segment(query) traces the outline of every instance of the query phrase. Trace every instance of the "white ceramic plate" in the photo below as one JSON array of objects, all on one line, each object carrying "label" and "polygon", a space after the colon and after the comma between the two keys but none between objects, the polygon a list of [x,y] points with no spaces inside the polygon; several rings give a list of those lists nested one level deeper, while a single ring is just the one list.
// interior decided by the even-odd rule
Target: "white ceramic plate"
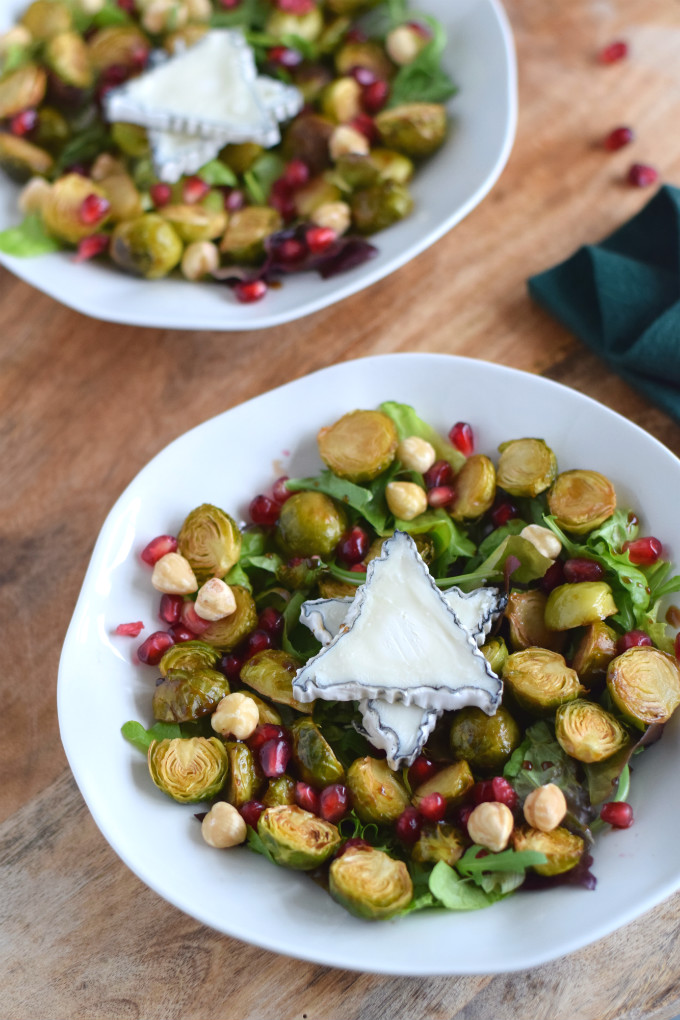
[{"label": "white ceramic plate", "polygon": [[[490,190],[504,166],[510,152],[516,125],[516,75],[512,35],[499,0],[420,0],[412,6],[438,17],[449,32],[446,64],[461,90],[449,103],[453,129],[445,147],[420,170],[413,184],[415,207],[413,215],[376,237],[379,255],[361,267],[327,281],[308,273],[285,280],[283,288],[272,290],[260,304],[240,305],[227,287],[175,279],[145,281],[128,276],[109,265],[95,263],[75,264],[71,254],[58,253],[34,259],[20,259],[0,253],[0,263],[30,284],[76,310],[99,319],[140,326],[228,331],[256,329],[281,324],[317,311],[380,280],[431,245],[472,210]],[[17,187],[0,175],[0,229],[18,223]],[[24,0],[12,0],[0,13],[0,24],[10,24],[10,13],[24,8]]]},{"label": "white ceramic plate", "polygon": [[320,467],[314,439],[318,429],[354,407],[374,407],[387,398],[409,403],[444,434],[456,419],[473,423],[478,450],[494,454],[500,441],[529,435],[542,436],[557,453],[560,469],[587,467],[605,472],[616,485],[620,503],[640,510],[645,532],[660,536],[669,557],[680,563],[677,508],[680,503],[680,460],[635,425],[576,392],[538,377],[479,361],[431,354],[398,354],[347,362],[297,380],[215,417],[177,439],[143,469],[114,506],[101,531],[64,646],[59,672],[58,701],[62,739],[76,780],[99,827],[116,852],[143,881],[186,913],[222,932],[281,953],[340,967],[396,974],[491,973],[530,967],[577,949],[635,918],[680,887],[680,812],[668,810],[676,801],[680,746],[680,719],[669,725],[663,739],[636,766],[631,798],[636,820],[631,830],[605,832],[595,851],[596,892],[561,887],[548,892],[518,894],[486,910],[468,914],[429,912],[378,924],[352,918],[307,877],[275,867],[246,849],[219,852],[204,844],[191,807],[175,805],[151,784],[144,757],[122,738],[118,727],[129,718],[151,724],[150,703],[156,673],[132,662],[138,640],[112,636],[118,623],[141,619],[154,631],[158,599],[138,553],[158,533],[176,533],[187,512],[207,500],[243,519],[250,499],[281,474],[315,473]]}]

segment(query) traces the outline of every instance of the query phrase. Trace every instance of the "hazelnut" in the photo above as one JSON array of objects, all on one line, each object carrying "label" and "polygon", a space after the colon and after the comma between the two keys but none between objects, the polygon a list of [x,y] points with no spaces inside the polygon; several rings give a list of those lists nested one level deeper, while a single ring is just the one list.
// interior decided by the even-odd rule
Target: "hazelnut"
[{"label": "hazelnut", "polygon": [[186,248],[181,259],[181,271],[186,279],[196,281],[210,274],[218,268],[220,259],[218,247],[213,243],[205,240],[190,243]]},{"label": "hazelnut", "polygon": [[530,826],[543,832],[550,832],[559,826],[567,812],[567,805],[565,797],[561,789],[554,784],[550,783],[533,790],[527,797],[523,809],[525,819]]},{"label": "hazelnut", "polygon": [[434,463],[436,459],[436,454],[434,448],[428,441],[416,436],[409,436],[399,443],[396,454],[404,467],[424,474]]},{"label": "hazelnut", "polygon": [[385,42],[386,51],[392,61],[399,66],[404,66],[412,63],[428,42],[427,36],[406,24],[397,26],[388,33]]},{"label": "hazelnut", "polygon": [[224,736],[232,736],[239,740],[245,740],[250,737],[259,724],[259,710],[255,701],[247,695],[240,692],[235,692],[222,698],[211,718],[211,724],[214,731]]},{"label": "hazelnut", "polygon": [[210,0],[185,0],[185,6],[187,10],[189,21],[201,23],[209,21],[212,13],[212,8]]},{"label": "hazelnut", "polygon": [[109,153],[101,153],[94,162],[90,171],[90,177],[97,182],[102,181],[111,176],[117,176],[126,173],[126,169],[124,163]]},{"label": "hazelnut", "polygon": [[236,808],[227,802],[218,800],[213,806],[202,821],[201,830],[204,840],[210,845],[217,848],[227,848],[241,844],[245,841],[247,833],[246,823]]},{"label": "hazelnut", "polygon": [[359,131],[347,125],[340,125],[334,129],[329,141],[329,154],[334,161],[345,155],[368,155],[370,148],[369,142],[365,135]]},{"label": "hazelnut", "polygon": [[409,482],[390,482],[386,487],[385,495],[388,506],[394,516],[403,520],[411,520],[423,513],[427,508],[427,495],[423,488],[415,483]]},{"label": "hazelnut", "polygon": [[41,211],[44,203],[51,190],[51,186],[48,181],[41,177],[32,177],[25,185],[21,191],[18,200],[19,208],[24,214],[28,214]]},{"label": "hazelnut", "polygon": [[534,524],[529,524],[521,530],[520,536],[531,542],[538,551],[544,556],[554,560],[559,556],[562,548],[561,542],[551,530],[542,526]]},{"label": "hazelnut", "polygon": [[198,592],[194,607],[198,616],[205,620],[214,621],[222,619],[234,613],[236,609],[236,601],[231,587],[219,578],[212,578],[205,582]]},{"label": "hazelnut", "polygon": [[344,233],[348,230],[351,223],[351,211],[350,206],[345,202],[339,201],[321,203],[311,214],[311,221],[318,226],[327,227],[334,230],[338,236]]},{"label": "hazelnut", "polygon": [[146,6],[141,20],[144,28],[154,36],[170,30],[177,30],[183,27],[188,19],[188,12],[185,6],[175,0],[153,0]]},{"label": "hazelnut", "polygon": [[507,847],[514,825],[513,814],[508,806],[500,802],[482,802],[475,807],[468,818],[467,827],[470,838],[477,844],[493,852],[500,852]]},{"label": "hazelnut", "polygon": [[189,594],[198,590],[198,583],[188,560],[177,552],[169,552],[158,559],[154,566],[151,581],[154,588],[159,591],[166,594]]}]

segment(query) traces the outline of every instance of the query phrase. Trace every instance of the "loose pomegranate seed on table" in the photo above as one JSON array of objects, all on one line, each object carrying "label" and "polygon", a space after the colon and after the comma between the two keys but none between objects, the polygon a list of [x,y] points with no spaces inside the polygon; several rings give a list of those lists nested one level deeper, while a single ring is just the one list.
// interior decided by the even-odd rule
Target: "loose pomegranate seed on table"
[{"label": "loose pomegranate seed on table", "polygon": [[633,823],[633,812],[630,804],[622,801],[614,801],[604,804],[600,813],[600,818],[605,822],[616,828],[629,828]]},{"label": "loose pomegranate seed on table", "polygon": [[115,629],[115,634],[123,636],[137,637],[145,627],[142,621],[135,621],[137,622],[123,623],[119,624]]},{"label": "loose pomegranate seed on table", "polygon": [[606,65],[612,64],[624,59],[628,56],[629,50],[628,44],[623,40],[615,40],[607,45],[599,51],[598,58],[599,62]]},{"label": "loose pomegranate seed on table", "polygon": [[631,562],[637,565],[646,566],[652,565],[658,561],[663,552],[662,543],[657,539],[650,536],[627,541],[622,545],[622,552],[628,552],[629,557]]},{"label": "loose pomegranate seed on table", "polygon": [[598,581],[603,578],[605,571],[601,564],[594,560],[576,557],[568,559],[563,563],[564,580],[568,583],[573,583]]},{"label": "loose pomegranate seed on table", "polygon": [[94,193],[86,196],[82,202],[79,211],[79,219],[85,225],[91,226],[96,224],[103,220],[108,214],[110,210],[110,204],[107,199]]},{"label": "loose pomegranate seed on table", "polygon": [[277,778],[285,773],[287,767],[291,756],[291,747],[288,741],[284,739],[276,738],[266,742],[259,750],[259,759],[260,765],[265,776],[269,778]]},{"label": "loose pomegranate seed on table", "polygon": [[249,506],[249,514],[252,521],[255,525],[273,526],[277,521],[280,514],[281,504],[275,500],[263,494],[258,494],[251,502]]},{"label": "loose pomegranate seed on table", "polygon": [[395,830],[398,837],[401,841],[407,844],[412,844],[416,842],[420,836],[422,829],[423,821],[423,817],[415,807],[408,806],[397,819],[395,823]]},{"label": "loose pomegranate seed on table", "polygon": [[166,651],[176,643],[171,633],[163,631],[158,631],[151,634],[137,649],[137,656],[140,662],[150,665],[157,665]]},{"label": "loose pomegranate seed on table", "polygon": [[648,634],[641,630],[631,630],[618,638],[617,643],[617,650],[619,654],[633,647],[652,646],[652,641]]},{"label": "loose pomegranate seed on table", "polygon": [[628,181],[632,186],[639,187],[645,187],[650,186],[657,182],[659,178],[659,173],[655,168],[649,165],[634,163],[629,169],[627,177]]},{"label": "loose pomegranate seed on table", "polygon": [[612,130],[605,138],[603,143],[604,147],[607,151],[616,151],[631,143],[634,139],[634,132],[628,127],[622,126]]},{"label": "loose pomegranate seed on table", "polygon": [[181,595],[171,594],[163,594],[160,601],[159,610],[159,618],[164,622],[170,625],[179,622],[181,610],[184,603],[184,599]]},{"label": "loose pomegranate seed on table", "polygon": [[141,559],[150,566],[154,566],[159,559],[168,553],[177,551],[178,543],[175,537],[168,535],[160,535],[150,541],[140,554]]},{"label": "loose pomegranate seed on table", "polygon": [[295,803],[303,809],[315,814],[319,814],[319,792],[309,784],[298,780],[295,786]]},{"label": "loose pomegranate seed on table", "polygon": [[348,566],[353,566],[363,560],[367,553],[369,548],[369,537],[366,531],[359,526],[355,526],[341,538],[336,548],[336,554],[339,560],[344,564]]},{"label": "loose pomegranate seed on table", "polygon": [[344,784],[336,783],[324,788],[319,794],[318,811],[320,817],[329,822],[336,823],[347,814],[350,806],[350,800],[348,788]]},{"label": "loose pomegranate seed on table", "polygon": [[253,303],[263,299],[268,290],[267,285],[262,279],[249,282],[241,281],[235,285],[234,292],[237,299],[240,303]]}]

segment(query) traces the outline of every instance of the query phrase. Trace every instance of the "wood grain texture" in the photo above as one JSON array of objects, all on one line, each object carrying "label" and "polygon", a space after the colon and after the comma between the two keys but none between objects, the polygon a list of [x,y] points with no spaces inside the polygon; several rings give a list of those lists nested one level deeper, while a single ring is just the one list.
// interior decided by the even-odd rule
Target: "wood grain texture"
[{"label": "wood grain texture", "polygon": [[[527,298],[525,279],[620,225],[649,199],[649,193],[624,186],[625,171],[632,160],[655,163],[667,181],[679,182],[680,5],[664,0],[507,0],[519,54],[520,118],[516,146],[499,182],[479,208],[428,251],[370,290],[296,323],[257,333],[190,333],[102,324],[77,315],[0,270],[0,617],[3,622],[3,739],[0,743],[1,1016],[9,1019],[239,1018],[434,1018],[438,1020],[664,1020],[680,1012],[680,894],[594,946],[528,973],[464,978],[396,979],[338,971],[285,959],[215,934],[164,903],[129,872],[98,833],[69,774],[58,737],[54,690],[60,649],[95,538],[112,503],[144,464],[173,438],[207,418],[270,388],[341,360],[394,351],[433,351],[476,357],[539,373],[585,392],[625,415],[680,454],[680,427],[634,392]],[[597,48],[620,36],[631,41],[631,60],[605,69],[595,63]],[[624,122],[636,128],[637,140],[631,148],[605,155],[600,143],[607,131]]]}]

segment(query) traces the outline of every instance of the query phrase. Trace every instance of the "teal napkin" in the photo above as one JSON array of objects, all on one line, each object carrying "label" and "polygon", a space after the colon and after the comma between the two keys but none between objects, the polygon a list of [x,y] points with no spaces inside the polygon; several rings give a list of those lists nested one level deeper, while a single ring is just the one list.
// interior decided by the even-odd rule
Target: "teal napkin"
[{"label": "teal napkin", "polygon": [[528,288],[532,297],[603,359],[632,386],[680,422],[680,189],[664,185],[638,214],[599,244],[584,246],[564,262],[529,279]]}]

